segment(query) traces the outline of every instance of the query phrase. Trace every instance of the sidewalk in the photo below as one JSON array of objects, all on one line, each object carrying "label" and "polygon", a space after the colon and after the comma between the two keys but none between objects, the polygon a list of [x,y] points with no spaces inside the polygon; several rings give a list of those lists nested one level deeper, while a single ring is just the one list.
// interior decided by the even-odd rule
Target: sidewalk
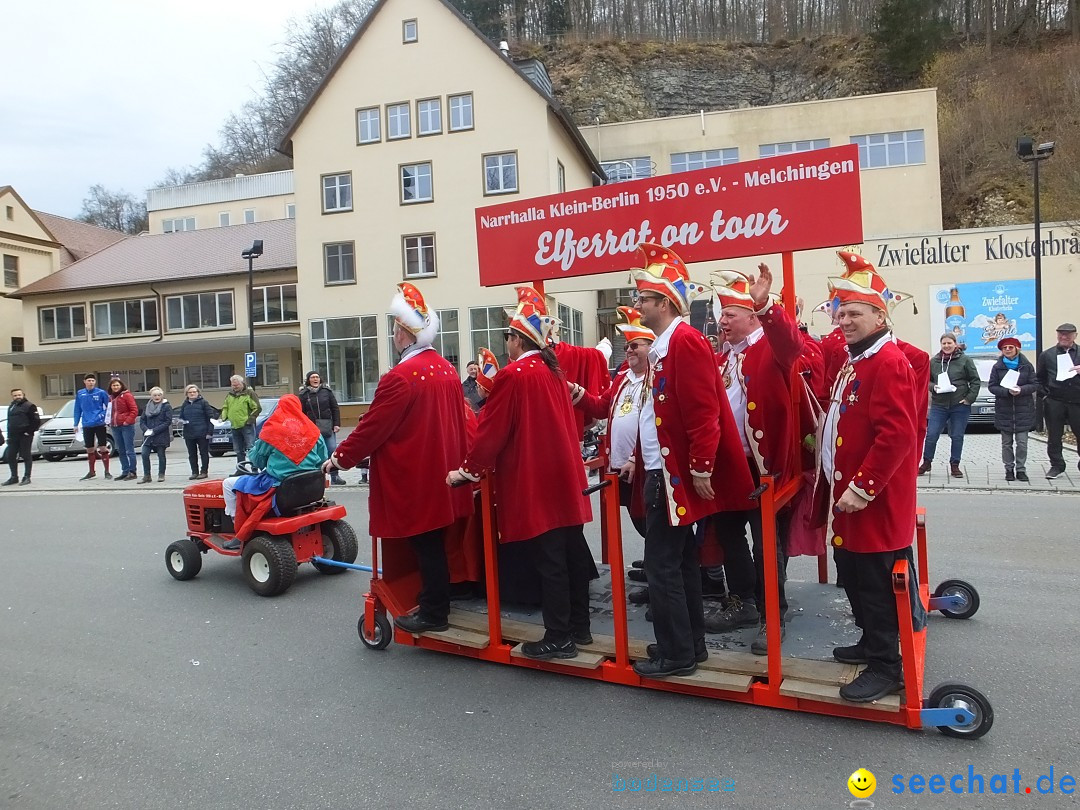
[{"label": "sidewalk", "polygon": [[1007,482],[1001,457],[1000,433],[970,433],[965,436],[963,459],[959,467],[966,473],[964,478],[952,478],[949,473],[949,437],[943,434],[938,443],[936,454],[931,472],[918,478],[919,491],[961,490],[976,491],[1063,492],[1080,494],[1080,472],[1077,468],[1078,455],[1075,449],[1065,445],[1064,456],[1067,467],[1065,473],[1053,480],[1046,480],[1045,475],[1049,468],[1045,441],[1032,432],[1029,439],[1029,455],[1027,467],[1030,483]]}]

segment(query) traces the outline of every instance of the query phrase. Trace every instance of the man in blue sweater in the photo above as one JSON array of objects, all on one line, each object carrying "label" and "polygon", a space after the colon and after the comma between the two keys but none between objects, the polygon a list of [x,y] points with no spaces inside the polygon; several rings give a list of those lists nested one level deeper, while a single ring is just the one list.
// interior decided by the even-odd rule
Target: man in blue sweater
[{"label": "man in blue sweater", "polygon": [[101,457],[104,467],[104,478],[112,479],[109,469],[110,450],[108,446],[106,423],[107,410],[110,399],[108,393],[102,389],[96,387],[96,376],[88,373],[84,378],[84,389],[76,393],[73,417],[75,424],[75,432],[77,436],[81,424],[88,460],[89,472],[79,480],[92,479],[96,477],[95,467],[97,458]]}]

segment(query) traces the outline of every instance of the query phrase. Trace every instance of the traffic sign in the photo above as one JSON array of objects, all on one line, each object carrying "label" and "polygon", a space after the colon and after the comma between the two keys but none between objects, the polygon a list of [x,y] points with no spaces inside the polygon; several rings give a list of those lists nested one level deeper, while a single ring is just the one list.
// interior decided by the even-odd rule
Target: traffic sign
[{"label": "traffic sign", "polygon": [[254,378],[257,374],[257,356],[255,352],[247,352],[245,355],[245,375],[249,378]]}]

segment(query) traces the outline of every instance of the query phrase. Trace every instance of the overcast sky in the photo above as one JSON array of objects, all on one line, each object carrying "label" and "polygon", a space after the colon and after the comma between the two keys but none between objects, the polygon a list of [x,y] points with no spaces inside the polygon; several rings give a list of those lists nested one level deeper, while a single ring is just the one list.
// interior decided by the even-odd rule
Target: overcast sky
[{"label": "overcast sky", "polygon": [[97,183],[144,198],[146,189],[162,178],[169,167],[186,167],[200,162],[204,145],[218,142],[218,131],[228,114],[253,97],[273,59],[290,17],[302,18],[313,8],[333,5],[333,0],[186,0],[170,3],[159,0],[3,0],[2,18],[4,70],[0,72],[0,185],[12,185],[31,208],[69,217],[77,215],[88,187]]}]

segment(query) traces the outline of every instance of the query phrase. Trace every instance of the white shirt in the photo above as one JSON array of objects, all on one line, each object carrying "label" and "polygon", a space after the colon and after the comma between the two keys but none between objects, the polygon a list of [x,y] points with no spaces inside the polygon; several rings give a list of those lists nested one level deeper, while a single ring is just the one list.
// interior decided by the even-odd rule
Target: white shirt
[{"label": "white shirt", "polygon": [[744,452],[748,457],[752,453],[745,429],[747,414],[746,408],[747,402],[746,392],[739,377],[741,372],[741,367],[737,360],[737,356],[742,354],[764,336],[764,330],[760,326],[734,345],[725,342],[723,349],[727,356],[724,372],[727,377],[726,393],[735,420],[740,429],[739,434]]},{"label": "white shirt", "polygon": [[636,375],[633,371],[628,369],[625,374],[625,382],[614,405],[612,418],[608,428],[610,439],[610,453],[609,460],[611,469],[617,470],[623,466],[635,452],[638,435],[639,416],[642,405],[642,391],[645,375]]},{"label": "white shirt", "polygon": [[644,467],[646,471],[661,470],[663,466],[656,426],[656,420],[651,381],[655,373],[655,366],[666,356],[672,333],[683,320],[682,318],[675,318],[653,344],[648,353],[650,369],[646,376],[648,383],[648,391],[639,413],[639,433]]}]

